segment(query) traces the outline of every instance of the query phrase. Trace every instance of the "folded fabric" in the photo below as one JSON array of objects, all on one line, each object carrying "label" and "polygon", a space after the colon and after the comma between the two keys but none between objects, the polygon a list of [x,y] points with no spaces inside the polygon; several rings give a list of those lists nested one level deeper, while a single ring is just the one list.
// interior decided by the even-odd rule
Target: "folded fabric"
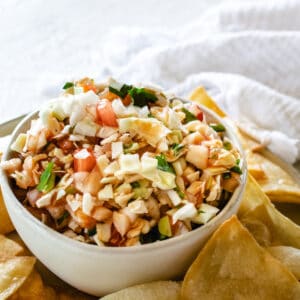
[{"label": "folded fabric", "polygon": [[[134,82],[138,81],[158,84],[165,88],[184,97],[199,85],[205,86],[210,94],[230,116],[239,122],[243,128],[278,155],[290,163],[293,163],[300,158],[300,104],[300,87],[298,80],[300,73],[300,19],[300,1],[277,1],[273,3],[227,3],[199,17],[197,22],[183,27],[181,31],[175,33],[155,32],[148,30],[122,28],[109,33],[106,38],[106,46],[102,51],[106,66],[105,73],[116,75],[121,80]],[[121,44],[123,47],[116,47],[116,43]]]}]

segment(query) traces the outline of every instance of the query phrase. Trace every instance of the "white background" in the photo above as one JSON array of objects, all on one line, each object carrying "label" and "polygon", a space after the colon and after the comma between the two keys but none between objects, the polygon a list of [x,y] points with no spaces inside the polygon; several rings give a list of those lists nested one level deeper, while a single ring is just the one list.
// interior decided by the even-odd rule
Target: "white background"
[{"label": "white background", "polygon": [[98,0],[56,0],[52,1],[32,0],[0,0],[0,7],[0,98],[0,123],[28,112],[38,107],[40,102],[59,93],[60,84],[71,77],[91,75],[97,77],[98,72],[102,67],[101,48],[107,47],[102,40],[103,36],[116,27],[133,26],[141,28],[151,28],[155,30],[175,30],[192,21],[200,18],[204,11],[223,1],[221,0],[183,0],[164,1],[160,0],[131,0],[126,1],[118,0],[110,0],[104,1]]}]

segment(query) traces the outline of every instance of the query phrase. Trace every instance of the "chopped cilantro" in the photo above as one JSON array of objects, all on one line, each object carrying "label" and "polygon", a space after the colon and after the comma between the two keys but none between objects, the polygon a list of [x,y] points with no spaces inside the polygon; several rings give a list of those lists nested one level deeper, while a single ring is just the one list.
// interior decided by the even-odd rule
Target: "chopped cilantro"
[{"label": "chopped cilantro", "polygon": [[173,150],[175,156],[177,156],[179,153],[184,147],[184,145],[179,144],[175,143],[171,145],[171,149]]},{"label": "chopped cilantro", "polygon": [[148,118],[154,118],[154,115],[150,113],[148,114]]},{"label": "chopped cilantro", "polygon": [[125,98],[129,91],[132,87],[131,85],[123,84],[120,90],[118,90],[114,88],[111,86],[109,86],[109,91],[117,95],[122,98]]},{"label": "chopped cilantro", "polygon": [[61,217],[56,220],[58,221],[56,221],[58,225],[60,225],[68,218],[70,214],[69,215],[68,211],[65,211]]},{"label": "chopped cilantro", "polygon": [[231,178],[231,173],[229,172],[225,173],[224,172],[223,177],[224,179],[228,179]]},{"label": "chopped cilantro", "polygon": [[197,120],[197,117],[195,115],[185,108],[182,108],[182,110],[185,114],[185,123],[187,123],[191,121]]},{"label": "chopped cilantro", "polygon": [[175,174],[175,173],[174,169],[172,165],[168,163],[164,155],[162,154],[158,156],[156,156],[156,158],[158,162],[158,169],[163,170],[161,171],[169,172]]},{"label": "chopped cilantro", "polygon": [[158,226],[154,226],[147,234],[141,234],[140,236],[140,240],[141,244],[145,244],[154,242],[158,240],[160,240],[160,233],[158,229]]},{"label": "chopped cilantro", "polygon": [[143,88],[138,88],[132,87],[128,92],[128,93],[131,97],[133,101],[133,104],[136,106],[142,107],[147,105],[147,104],[156,102],[157,101],[157,97],[154,94],[147,91]]},{"label": "chopped cilantro", "polygon": [[72,82],[66,82],[63,87],[64,90],[69,89],[69,88],[74,87],[74,83]]},{"label": "chopped cilantro", "polygon": [[91,229],[88,229],[88,236],[92,236],[96,234],[96,227],[95,227]]},{"label": "chopped cilantro", "polygon": [[135,181],[137,182],[132,182],[131,184],[132,188],[139,188],[141,186],[139,182]]},{"label": "chopped cilantro", "polygon": [[225,128],[222,124],[210,124],[211,129],[212,128],[217,132],[225,132],[226,129]]},{"label": "chopped cilantro", "polygon": [[54,188],[55,182],[55,175],[52,171],[54,163],[53,162],[49,162],[49,163],[44,171],[41,175],[39,185],[38,183],[37,190],[38,190],[44,193],[46,193],[50,191]]}]

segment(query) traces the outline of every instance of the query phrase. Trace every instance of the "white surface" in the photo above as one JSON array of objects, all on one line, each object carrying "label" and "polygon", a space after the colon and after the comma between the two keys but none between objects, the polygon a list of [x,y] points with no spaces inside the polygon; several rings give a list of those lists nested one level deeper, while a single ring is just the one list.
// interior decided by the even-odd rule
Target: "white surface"
[{"label": "white surface", "polygon": [[[299,158],[300,142],[300,106],[298,98],[300,94],[300,86],[298,82],[300,75],[300,18],[300,1],[263,1],[247,3],[243,1],[231,4],[227,1],[219,7],[212,7],[211,11],[202,13],[208,1],[135,1],[131,2],[107,1],[52,1],[44,2],[31,0],[26,2],[16,0],[1,3],[2,24],[1,45],[8,45],[2,49],[0,75],[2,88],[0,117],[5,120],[38,107],[40,102],[57,94],[64,81],[88,75],[102,81],[109,74],[131,82],[140,81],[153,82],[184,96],[199,84],[203,84],[232,117],[243,122],[244,126],[263,143],[268,144],[271,150],[291,163]],[[139,25],[137,29],[128,28],[129,25]]]},{"label": "white surface", "polygon": [[[93,76],[102,80],[106,79],[108,73],[107,69],[108,65],[103,54],[103,49],[110,52],[115,50],[107,46],[105,41],[109,36],[109,32],[117,27],[128,27],[133,26],[152,29],[159,32],[170,29],[178,29],[201,15],[203,11],[221,0],[206,0],[202,1],[188,0],[174,0],[170,1],[152,0],[131,0],[127,1],[119,0],[53,0],[49,1],[29,0],[11,0],[7,1],[0,1],[0,42],[1,46],[0,55],[0,84],[1,88],[0,101],[1,105],[0,114],[0,123],[37,108],[40,102],[57,95],[64,81],[84,76]],[[122,51],[127,45],[120,44],[112,46]]]}]

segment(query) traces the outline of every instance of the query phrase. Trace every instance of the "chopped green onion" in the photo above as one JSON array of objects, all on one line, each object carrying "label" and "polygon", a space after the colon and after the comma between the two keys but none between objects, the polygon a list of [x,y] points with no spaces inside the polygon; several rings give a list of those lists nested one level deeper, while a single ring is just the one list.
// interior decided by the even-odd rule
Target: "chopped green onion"
[{"label": "chopped green onion", "polygon": [[231,171],[239,174],[242,174],[242,172],[241,168],[237,165],[233,167],[229,170]]},{"label": "chopped green onion", "polygon": [[211,129],[212,128],[217,132],[225,132],[226,129],[225,128],[222,124],[210,124]]},{"label": "chopped green onion", "polygon": [[171,149],[173,150],[175,156],[177,156],[179,153],[184,147],[184,145],[179,144],[175,143],[171,145]]},{"label": "chopped green onion", "polygon": [[240,160],[241,159],[237,159],[236,161],[236,165],[230,169],[231,171],[239,174],[242,174],[242,171],[240,167],[239,168]]},{"label": "chopped green onion", "polygon": [[138,88],[132,87],[128,92],[128,93],[131,97],[133,101],[133,104],[136,106],[142,107],[147,105],[147,104],[156,102],[157,101],[157,97],[154,94],[147,91],[143,88]]},{"label": "chopped green onion", "polygon": [[148,114],[148,118],[154,118],[154,115],[150,113]]},{"label": "chopped green onion", "polygon": [[191,121],[198,120],[196,116],[188,110],[186,108],[182,108],[182,110],[185,114],[185,123],[187,123]]},{"label": "chopped green onion", "polygon": [[60,225],[68,218],[70,214],[69,215],[68,211],[65,211],[61,217],[56,220],[58,221],[56,221],[58,225]]},{"label": "chopped green onion", "polygon": [[74,83],[72,82],[66,82],[63,87],[64,90],[69,89],[69,88],[74,87]]},{"label": "chopped green onion", "polygon": [[225,141],[223,144],[224,149],[228,150],[229,152],[232,148],[232,146],[230,142]]},{"label": "chopped green onion", "polygon": [[178,194],[181,199],[183,199],[185,196],[185,194],[180,190],[178,186],[174,189]]},{"label": "chopped green onion", "polygon": [[42,191],[40,192],[46,193],[50,191],[54,188],[55,184],[55,175],[52,171],[54,164],[53,162],[49,162],[49,163],[43,173],[41,174],[40,181],[37,187],[37,190]]},{"label": "chopped green onion", "polygon": [[175,173],[174,169],[172,165],[168,163],[163,154],[160,155],[155,157],[156,158],[158,162],[158,166],[157,168],[163,171],[168,172],[175,174]]}]

